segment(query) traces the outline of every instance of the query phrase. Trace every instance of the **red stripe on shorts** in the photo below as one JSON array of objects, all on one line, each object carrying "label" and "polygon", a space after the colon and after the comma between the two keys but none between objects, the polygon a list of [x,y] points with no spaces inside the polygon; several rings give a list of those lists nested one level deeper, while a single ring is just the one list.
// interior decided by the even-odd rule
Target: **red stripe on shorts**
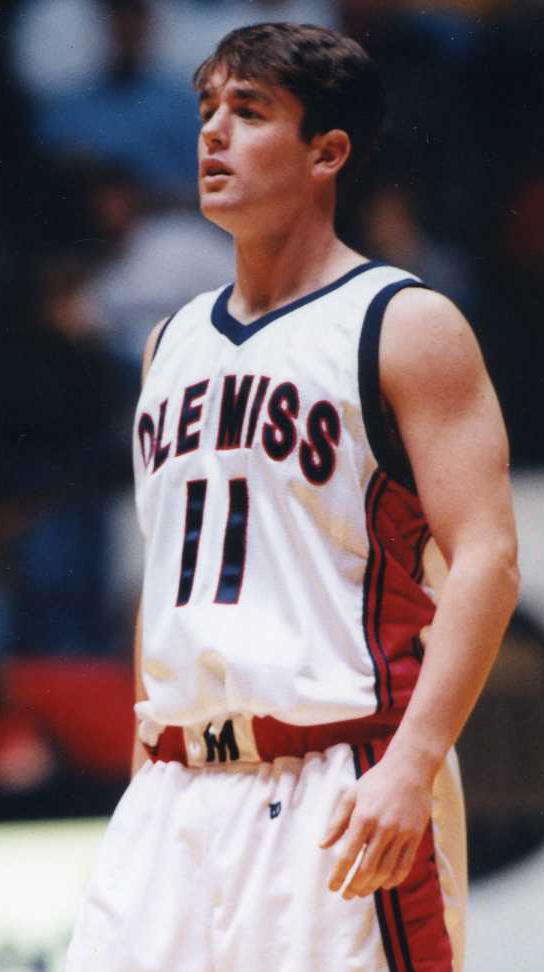
[{"label": "red stripe on shorts", "polygon": [[[408,876],[402,884],[390,891],[379,890],[373,895],[384,948],[390,972],[452,972],[452,950],[444,919],[444,907],[435,858],[432,825],[430,821],[417,851],[416,860]],[[353,748],[356,776],[361,776],[381,758],[387,747],[387,740],[377,741]]]}]

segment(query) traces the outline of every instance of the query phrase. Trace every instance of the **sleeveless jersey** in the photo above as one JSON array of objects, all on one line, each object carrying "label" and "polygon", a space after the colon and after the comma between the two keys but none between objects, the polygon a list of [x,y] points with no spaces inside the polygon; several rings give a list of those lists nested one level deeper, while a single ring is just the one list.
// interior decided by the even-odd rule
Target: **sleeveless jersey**
[{"label": "sleeveless jersey", "polygon": [[319,724],[365,717],[399,721],[413,691],[422,657],[417,633],[433,618],[433,601],[423,585],[422,554],[429,532],[414,487],[401,482],[389,450],[379,394],[378,351],[381,321],[389,299],[403,287],[423,285],[408,273],[373,261],[358,267],[331,284],[243,326],[228,313],[231,288],[200,295],[176,314],[163,330],[136,409],[134,451],[137,515],[147,543],[143,594],[143,679],[148,699],[136,706],[140,718],[161,725],[189,725],[239,714],[273,717],[295,725]]}]

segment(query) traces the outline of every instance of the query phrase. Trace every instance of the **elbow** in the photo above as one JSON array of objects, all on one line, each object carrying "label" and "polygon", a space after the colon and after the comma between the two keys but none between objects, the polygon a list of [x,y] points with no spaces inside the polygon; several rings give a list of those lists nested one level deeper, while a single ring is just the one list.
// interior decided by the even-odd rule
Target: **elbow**
[{"label": "elbow", "polygon": [[505,570],[505,578],[506,598],[509,602],[511,607],[511,613],[513,613],[518,603],[520,593],[521,577],[517,563],[507,567]]},{"label": "elbow", "polygon": [[512,610],[514,610],[518,603],[520,595],[521,585],[521,575],[518,564],[516,561],[509,569],[509,575],[513,601],[513,606]]},{"label": "elbow", "polygon": [[519,599],[521,583],[521,576],[518,563],[518,556],[517,543],[514,539],[501,545],[499,550],[496,553],[495,564],[501,576],[505,602],[510,604],[512,614],[517,604]]},{"label": "elbow", "polygon": [[497,610],[508,620],[513,613],[518,603],[520,591],[520,576],[516,538],[509,533],[505,535],[500,535],[480,537],[478,543],[467,551],[467,557],[464,562],[464,570],[468,570],[477,589],[481,583],[487,592],[487,598],[493,602]]}]

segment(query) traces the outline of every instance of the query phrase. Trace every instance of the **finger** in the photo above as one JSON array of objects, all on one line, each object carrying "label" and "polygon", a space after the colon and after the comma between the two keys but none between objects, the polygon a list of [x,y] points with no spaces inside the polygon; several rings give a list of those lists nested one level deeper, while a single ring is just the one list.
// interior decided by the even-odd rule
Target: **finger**
[{"label": "finger", "polygon": [[356,856],[353,863],[349,869],[340,887],[343,897],[350,898],[354,896],[352,892],[347,890],[352,882],[354,876],[359,871],[367,849],[367,845],[363,844]]},{"label": "finger", "polygon": [[330,847],[345,833],[350,823],[351,817],[355,804],[355,796],[349,793],[345,793],[339,800],[334,811],[327,830],[319,845],[323,849]]},{"label": "finger", "polygon": [[428,639],[430,631],[430,627],[431,626],[427,625],[420,629],[418,637],[425,649],[427,647]]},{"label": "finger", "polygon": [[329,888],[334,891],[340,890],[350,875],[351,870],[356,871],[360,865],[365,847],[369,839],[369,833],[370,823],[362,824],[358,822],[354,824],[352,816],[352,821],[347,833],[342,855],[338,861],[331,877]]},{"label": "finger", "polygon": [[392,869],[390,876],[386,880],[383,885],[384,889],[388,890],[401,884],[408,876],[413,866],[418,845],[414,848],[411,842],[402,848],[396,863]]},{"label": "finger", "polygon": [[399,850],[397,841],[390,840],[386,845],[375,840],[369,846],[363,862],[359,868],[353,874],[349,883],[346,887],[346,897],[351,897],[355,895],[364,896],[371,893],[383,884],[390,876],[399,856]]}]

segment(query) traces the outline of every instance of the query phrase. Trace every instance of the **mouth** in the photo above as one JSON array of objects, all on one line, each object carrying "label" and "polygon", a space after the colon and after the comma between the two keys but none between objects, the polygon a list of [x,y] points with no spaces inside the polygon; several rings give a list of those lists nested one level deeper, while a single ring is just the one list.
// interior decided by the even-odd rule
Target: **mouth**
[{"label": "mouth", "polygon": [[201,162],[200,171],[201,177],[204,179],[209,179],[219,177],[226,177],[232,174],[232,170],[224,163],[217,159],[206,159]]}]

